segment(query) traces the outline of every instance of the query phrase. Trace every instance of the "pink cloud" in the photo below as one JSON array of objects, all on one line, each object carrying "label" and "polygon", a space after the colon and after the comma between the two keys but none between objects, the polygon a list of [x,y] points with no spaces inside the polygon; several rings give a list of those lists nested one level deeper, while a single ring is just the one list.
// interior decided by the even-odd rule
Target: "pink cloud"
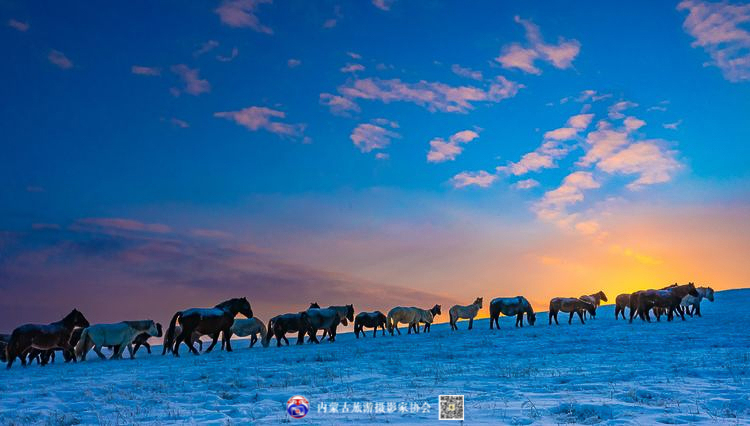
[{"label": "pink cloud", "polygon": [[294,138],[302,136],[305,126],[304,124],[291,124],[275,121],[275,119],[282,119],[286,117],[285,112],[274,110],[269,108],[252,106],[238,111],[220,112],[213,113],[215,117],[228,119],[252,131],[256,131],[262,129],[278,135],[282,137],[290,137]]},{"label": "pink cloud", "polygon": [[454,112],[465,113],[472,109],[475,102],[497,102],[515,96],[517,92],[522,86],[498,76],[486,89],[470,86],[450,86],[443,83],[422,81],[415,83],[405,83],[399,79],[383,80],[375,78],[359,79],[350,81],[338,88],[339,92],[344,96],[350,99],[378,100],[385,103],[400,101],[414,103],[424,107],[431,111]]},{"label": "pink cloud", "polygon": [[665,123],[663,124],[663,128],[673,130],[677,130],[679,126],[682,122],[682,120],[678,120],[678,121],[670,123]]},{"label": "pink cloud", "polygon": [[155,223],[149,224],[130,219],[118,218],[85,218],[76,222],[76,225],[90,227],[100,228],[112,230],[145,232],[160,233],[166,233],[171,232],[171,228],[169,226]]},{"label": "pink cloud", "polygon": [[470,130],[465,130],[453,134],[447,141],[441,138],[436,138],[430,141],[430,150],[427,155],[427,162],[436,163],[454,160],[463,150],[463,145],[466,144],[479,137],[477,132]]},{"label": "pink cloud", "polygon": [[621,119],[625,117],[625,116],[622,112],[629,109],[639,106],[635,103],[630,101],[620,101],[610,106],[609,110],[609,114],[608,114],[611,119]]},{"label": "pink cloud", "polygon": [[646,122],[635,117],[629,116],[631,117],[626,117],[623,123],[627,131],[633,131],[637,130],[646,125]]},{"label": "pink cloud", "polygon": [[205,229],[200,228],[196,229],[192,229],[190,232],[193,236],[204,238],[213,239],[226,239],[231,237],[231,234],[223,231],[211,229]]},{"label": "pink cloud", "polygon": [[301,65],[302,61],[298,59],[292,58],[287,61],[287,66],[290,68],[295,68]]},{"label": "pink cloud", "polygon": [[262,24],[256,14],[256,10],[260,4],[271,4],[273,0],[225,0],[215,11],[219,16],[222,23],[231,27],[250,28],[258,32],[268,34],[273,34],[273,30],[269,27]]},{"label": "pink cloud", "polygon": [[469,186],[477,186],[482,188],[486,188],[492,185],[497,179],[497,175],[489,173],[485,171],[473,172],[464,171],[454,176],[451,180],[452,185],[456,188],[463,188]]},{"label": "pink cloud", "polygon": [[344,73],[353,73],[363,71],[365,70],[365,68],[362,64],[347,63],[344,67],[340,68],[340,71]]},{"label": "pink cloud", "polygon": [[21,32],[27,32],[30,27],[30,25],[26,22],[19,21],[14,19],[10,19],[8,22],[8,26],[13,28]]},{"label": "pink cloud", "polygon": [[524,190],[533,188],[539,186],[539,182],[537,180],[533,179],[524,179],[526,180],[521,180],[517,182],[513,185],[516,189],[520,189]]},{"label": "pink cloud", "polygon": [[527,73],[539,75],[542,71],[534,64],[538,60],[547,62],[559,69],[565,69],[571,66],[573,61],[580,51],[580,43],[576,40],[566,40],[560,36],[557,44],[551,44],[545,43],[538,26],[529,21],[516,16],[514,20],[525,28],[527,43],[523,45],[519,43],[513,43],[504,47],[501,54],[495,60],[507,69],[519,69]]},{"label": "pink cloud", "polygon": [[635,143],[606,158],[597,163],[598,168],[610,174],[637,174],[638,178],[626,186],[631,190],[637,190],[646,185],[668,182],[678,170],[682,168],[681,163],[675,159],[675,152],[667,150],[661,146],[659,141],[644,141]]},{"label": "pink cloud", "polygon": [[61,228],[60,225],[53,223],[33,223],[32,225],[32,229],[37,230],[58,230]]},{"label": "pink cloud", "polygon": [[476,71],[469,68],[463,67],[457,64],[453,64],[451,68],[452,72],[460,76],[468,78],[479,81],[483,81],[483,75],[481,71]]},{"label": "pink cloud", "polygon": [[175,126],[181,128],[190,128],[189,123],[188,123],[185,121],[174,117],[170,119],[170,122]]},{"label": "pink cloud", "polygon": [[190,68],[184,64],[179,64],[171,67],[172,72],[178,75],[185,85],[184,92],[196,96],[205,93],[210,92],[211,86],[208,81],[199,77],[199,70]]},{"label": "pink cloud", "polygon": [[350,137],[355,146],[360,149],[361,152],[366,153],[375,150],[380,150],[388,147],[392,139],[401,137],[401,135],[393,131],[377,125],[368,123],[364,123],[358,125],[353,131]]},{"label": "pink cloud", "polygon": [[202,43],[200,47],[194,53],[193,51],[193,56],[196,57],[200,56],[213,50],[219,46],[219,42],[218,42],[214,40],[209,40],[203,43]]},{"label": "pink cloud", "polygon": [[319,98],[320,100],[320,104],[328,107],[332,113],[336,115],[349,116],[351,112],[360,112],[360,107],[354,102],[347,98],[327,93],[322,93]]},{"label": "pink cloud", "polygon": [[218,55],[217,54],[216,59],[221,62],[229,62],[233,60],[238,56],[239,52],[238,48],[237,47],[233,47],[229,56]]},{"label": "pink cloud", "polygon": [[48,60],[53,64],[57,66],[62,69],[66,70],[71,68],[74,66],[71,60],[63,53],[59,51],[55,50],[51,50],[48,56]]},{"label": "pink cloud", "polygon": [[384,11],[389,11],[392,5],[395,1],[396,0],[372,0],[372,4],[379,9],[383,10]]},{"label": "pink cloud", "polygon": [[725,78],[732,82],[738,82],[750,80],[750,31],[740,26],[750,22],[750,4],[735,4],[727,2],[712,2],[696,0],[684,0],[678,4],[677,9],[690,12],[683,23],[683,29],[696,39],[692,44],[693,47],[701,47],[707,52],[713,61],[706,65],[714,65],[720,68]]},{"label": "pink cloud", "polygon": [[584,190],[599,188],[600,184],[595,180],[592,172],[580,171],[576,171],[565,177],[561,185],[556,189],[546,192],[541,200],[534,205],[534,210],[539,218],[550,221],[562,226],[567,225],[577,217],[568,213],[567,209],[570,205],[575,204],[584,200]]},{"label": "pink cloud", "polygon": [[159,68],[143,66],[134,65],[130,68],[132,73],[137,75],[154,76],[158,76],[161,74],[161,70]]}]

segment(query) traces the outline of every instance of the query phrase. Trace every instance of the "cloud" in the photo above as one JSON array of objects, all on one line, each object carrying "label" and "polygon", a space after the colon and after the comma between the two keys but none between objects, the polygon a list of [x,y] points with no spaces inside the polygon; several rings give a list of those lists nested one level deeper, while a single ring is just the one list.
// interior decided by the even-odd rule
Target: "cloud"
[{"label": "cloud", "polygon": [[483,75],[481,71],[476,71],[469,68],[463,67],[457,64],[453,64],[451,68],[452,72],[460,76],[468,78],[479,81],[483,81]]},{"label": "cloud", "polygon": [[376,150],[381,150],[387,148],[390,144],[391,140],[395,138],[401,138],[401,135],[393,131],[377,125],[368,123],[364,123],[358,125],[351,133],[350,138],[355,146],[360,149],[361,152],[366,153]]},{"label": "cloud", "polygon": [[516,16],[515,21],[524,27],[527,41],[525,45],[514,43],[504,46],[501,55],[494,59],[507,69],[519,69],[527,73],[538,75],[542,72],[535,64],[536,60],[547,62],[559,69],[565,69],[570,67],[573,61],[580,51],[580,43],[576,40],[567,40],[560,37],[557,44],[549,44],[545,43],[538,26],[529,21]]},{"label": "cloud", "polygon": [[190,128],[189,123],[188,123],[185,121],[174,117],[170,119],[170,122],[175,126],[181,128]]},{"label": "cloud", "polygon": [[549,131],[544,134],[544,143],[534,151],[526,154],[517,162],[510,162],[505,166],[501,166],[496,169],[500,172],[505,172],[517,176],[543,169],[556,167],[556,160],[563,158],[570,152],[571,147],[563,144],[561,142],[576,138],[580,131],[584,130],[589,126],[594,114],[579,114],[573,116],[568,119],[565,127]]},{"label": "cloud", "polygon": [[190,232],[191,235],[198,237],[210,239],[227,239],[231,237],[231,234],[223,231],[211,229],[206,229],[199,228],[193,229]]},{"label": "cloud", "polygon": [[32,229],[37,230],[59,230],[61,229],[60,225],[53,223],[33,223],[32,225]]},{"label": "cloud", "polygon": [[463,144],[466,144],[479,137],[477,132],[470,130],[465,130],[456,133],[449,137],[448,141],[441,138],[436,138],[430,141],[430,150],[427,155],[427,162],[436,163],[454,160],[463,150]]},{"label": "cloud", "polygon": [[[734,4],[727,2],[711,2],[695,0],[685,0],[678,4],[677,9],[690,12],[683,23],[684,30],[696,39],[690,46],[695,47],[701,47],[713,60],[706,65],[714,65],[720,68],[724,76],[728,81],[735,82],[750,80],[750,33],[747,28],[750,17],[750,4]],[[745,28],[740,27],[744,24]]]},{"label": "cloud", "polygon": [[665,123],[663,124],[663,128],[673,130],[677,130],[679,126],[682,122],[682,120],[678,120],[678,121],[670,123]]},{"label": "cloud", "polygon": [[268,34],[273,34],[273,30],[269,27],[262,24],[256,14],[256,10],[260,4],[271,4],[273,0],[225,0],[215,11],[219,16],[222,23],[231,27],[242,28],[250,28],[258,32]]},{"label": "cloud", "polygon": [[216,54],[216,59],[221,62],[229,62],[233,60],[238,56],[239,52],[237,47],[233,47],[229,56],[217,55]]},{"label": "cloud", "polygon": [[380,9],[384,11],[389,11],[393,3],[395,3],[395,0],[372,0],[372,4],[379,9]]},{"label": "cloud", "polygon": [[633,108],[639,106],[636,103],[628,101],[621,101],[614,104],[609,107],[608,114],[611,119],[621,119],[625,117],[625,115],[621,113],[628,109]]},{"label": "cloud", "polygon": [[48,60],[53,64],[57,66],[62,69],[66,70],[72,68],[74,65],[72,61],[68,58],[67,58],[65,54],[59,51],[55,50],[51,50],[48,56]]},{"label": "cloud", "polygon": [[581,92],[575,100],[578,102],[585,102],[589,100],[595,102],[609,98],[613,95],[609,94],[601,94],[594,90],[589,89]]},{"label": "cloud", "polygon": [[513,185],[515,189],[520,189],[524,190],[533,188],[539,186],[539,182],[537,180],[533,179],[524,179],[526,180],[521,180],[517,182]]},{"label": "cloud", "polygon": [[620,148],[630,143],[627,130],[615,130],[610,128],[608,123],[604,122],[600,122],[600,128],[589,133],[586,138],[586,145],[587,149],[585,155],[576,163],[580,166],[587,167],[602,159],[606,158]]},{"label": "cloud", "polygon": [[31,185],[26,187],[26,191],[29,192],[34,193],[38,193],[45,192],[45,188],[44,188],[40,186],[35,186]]},{"label": "cloud", "polygon": [[497,77],[486,89],[470,86],[451,86],[443,83],[422,81],[415,83],[409,83],[403,82],[399,79],[384,80],[373,78],[351,80],[338,88],[341,95],[350,99],[378,100],[385,103],[400,101],[413,103],[426,108],[431,111],[452,112],[465,113],[474,108],[474,102],[492,102],[496,103],[514,96],[522,86],[502,77]]},{"label": "cloud", "polygon": [[363,57],[359,54],[355,52],[347,51],[346,54],[350,57],[358,60],[362,58]]},{"label": "cloud", "polygon": [[134,64],[131,68],[131,72],[136,75],[153,76],[158,76],[162,73],[160,68],[135,65]]},{"label": "cloud", "polygon": [[489,173],[485,171],[473,172],[464,171],[454,176],[451,180],[452,185],[456,188],[463,188],[469,186],[477,186],[482,188],[486,188],[492,185],[497,179],[497,175]]},{"label": "cloud", "polygon": [[[199,77],[199,70],[190,68],[184,64],[179,64],[171,67],[171,71],[180,77],[185,86],[183,91],[189,94],[196,96],[201,94],[210,92],[211,86],[208,81]],[[172,92],[179,94],[179,89],[177,92]]]},{"label": "cloud", "polygon": [[334,115],[351,116],[350,112],[360,112],[361,110],[357,104],[348,98],[327,93],[322,93],[319,98],[320,100],[320,104],[327,106]]},{"label": "cloud", "polygon": [[262,129],[275,134],[281,137],[287,137],[296,138],[302,136],[305,126],[304,124],[292,124],[284,123],[274,120],[286,118],[286,114],[284,112],[263,107],[251,106],[238,111],[220,112],[213,113],[215,117],[228,119],[252,131],[256,131]]},{"label": "cloud", "polygon": [[287,66],[290,68],[295,68],[301,65],[302,61],[298,59],[292,58],[287,61]]},{"label": "cloud", "polygon": [[341,6],[337,4],[334,8],[334,18],[330,18],[324,21],[322,27],[326,29],[334,28],[337,24],[339,20],[343,18],[344,16],[341,10]]},{"label": "cloud", "polygon": [[578,203],[584,200],[584,190],[600,188],[600,184],[594,179],[592,172],[582,171],[575,171],[565,177],[561,185],[556,189],[546,192],[541,200],[535,204],[533,208],[538,217],[544,220],[550,221],[562,226],[566,226],[578,216],[567,213],[567,209],[570,205]]},{"label": "cloud", "polygon": [[340,71],[344,73],[353,73],[366,70],[365,69],[365,68],[362,64],[347,63],[344,67],[340,68]]},{"label": "cloud", "polygon": [[599,223],[593,220],[588,220],[586,221],[582,221],[575,224],[574,226],[577,231],[585,235],[594,235],[599,231],[600,227]]},{"label": "cloud", "polygon": [[193,52],[193,56],[196,57],[200,56],[213,50],[217,47],[219,46],[219,42],[218,42],[214,40],[209,40],[201,44],[201,46],[197,50]]},{"label": "cloud", "polygon": [[626,118],[625,119],[623,123],[627,131],[633,131],[637,130],[646,125],[646,122],[635,117],[630,116]]},{"label": "cloud", "polygon": [[637,142],[603,159],[597,163],[597,167],[603,171],[613,174],[637,174],[638,178],[626,186],[631,190],[637,190],[646,185],[668,182],[677,171],[682,168],[681,163],[675,159],[676,152],[667,150],[661,146],[661,141],[649,141]]},{"label": "cloud", "polygon": [[640,263],[647,265],[658,265],[663,263],[661,260],[656,258],[619,245],[610,245],[610,251],[633,259]]},{"label": "cloud", "polygon": [[79,230],[100,230],[105,232],[116,231],[146,232],[162,234],[171,232],[171,228],[167,225],[155,223],[144,223],[136,220],[121,218],[86,218],[78,220],[72,228]]},{"label": "cloud", "polygon": [[14,19],[10,19],[8,22],[8,26],[13,28],[21,32],[27,32],[30,27],[30,25],[26,22],[19,21]]}]

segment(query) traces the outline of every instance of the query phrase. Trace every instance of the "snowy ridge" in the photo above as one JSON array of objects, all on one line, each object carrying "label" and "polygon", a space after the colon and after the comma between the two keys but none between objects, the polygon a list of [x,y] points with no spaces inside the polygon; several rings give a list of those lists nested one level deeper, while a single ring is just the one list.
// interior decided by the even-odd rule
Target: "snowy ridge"
[{"label": "snowy ridge", "polygon": [[[293,346],[283,347],[247,348],[247,341],[236,341],[233,354],[219,351],[195,357],[183,351],[183,357],[161,356],[161,348],[154,345],[154,355],[148,356],[142,348],[136,360],[112,361],[89,360],[83,365],[57,363],[43,368],[34,365],[23,370],[20,366],[0,373],[0,423],[5,424],[130,424],[134,423],[223,424],[274,423],[326,424],[437,423],[439,394],[465,394],[465,417],[467,424],[550,424],[569,423],[600,424],[750,423],[750,310],[750,289],[716,292],[716,302],[703,301],[703,318],[646,324],[637,319],[631,324],[614,318],[612,305],[600,307],[596,320],[567,325],[567,315],[560,317],[560,326],[547,326],[547,313],[538,313],[536,327],[513,328],[514,318],[501,317],[501,330],[489,330],[488,319],[476,320],[472,331],[466,331],[467,322],[458,322],[459,331],[450,332],[448,324],[435,325],[430,334],[410,335],[376,337],[356,340],[351,333],[339,334],[335,344]],[[318,413],[316,409],[320,402],[429,402],[430,413]],[[307,397],[312,410],[304,419],[292,419],[285,413],[286,401],[295,394]]]}]

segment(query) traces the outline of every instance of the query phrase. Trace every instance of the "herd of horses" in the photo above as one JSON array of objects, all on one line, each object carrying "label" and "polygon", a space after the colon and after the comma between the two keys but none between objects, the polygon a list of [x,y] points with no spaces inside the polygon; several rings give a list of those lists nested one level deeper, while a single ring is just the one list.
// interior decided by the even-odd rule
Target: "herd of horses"
[{"label": "herd of horses", "polygon": [[[0,359],[10,369],[17,357],[24,366],[35,360],[43,366],[55,359],[55,351],[60,350],[66,362],[84,361],[92,348],[100,358],[107,359],[101,351],[105,347],[112,350],[111,359],[121,359],[126,347],[132,359],[142,345],[151,354],[150,337],[164,337],[162,355],[169,352],[178,357],[181,344],[185,344],[193,354],[197,355],[196,342],[203,351],[202,335],[212,338],[206,352],[213,350],[220,337],[222,350],[232,351],[231,336],[250,337],[250,348],[260,339],[262,346],[268,347],[274,337],[277,345],[288,344],[287,333],[297,333],[297,345],[303,344],[307,335],[308,342],[321,343],[316,334],[322,330],[322,338],[334,343],[338,326],[353,323],[355,337],[365,336],[365,327],[372,328],[374,338],[378,331],[401,334],[398,324],[407,324],[407,333],[429,332],[436,316],[441,315],[441,305],[437,304],[428,309],[413,307],[395,307],[385,315],[380,311],[355,313],[353,304],[322,308],[316,303],[311,303],[307,310],[279,315],[270,319],[266,325],[254,316],[249,302],[245,297],[229,299],[211,308],[192,308],[175,312],[165,332],[160,324],[152,320],[124,321],[116,323],[91,325],[76,308],[61,320],[50,324],[28,324],[18,327],[9,335],[0,335]],[[625,310],[629,309],[630,323],[637,314],[643,321],[652,321],[649,313],[653,312],[657,320],[664,314],[670,322],[677,313],[685,321],[685,314],[701,316],[700,303],[705,298],[713,302],[715,292],[709,287],[697,287],[692,283],[681,285],[675,284],[659,289],[638,291],[617,296],[615,307],[615,319],[626,319]],[[600,303],[608,301],[607,296],[600,292],[573,298],[552,298],[549,305],[549,325],[558,323],[558,312],[569,313],[568,324],[576,314],[583,325],[587,316],[594,318]],[[516,317],[515,327],[523,327],[524,314],[529,325],[535,325],[536,315],[527,298],[518,297],[496,298],[490,302],[490,329],[499,328],[499,314]],[[468,329],[472,329],[474,319],[483,305],[483,298],[479,297],[470,305],[455,305],[449,309],[450,330],[457,330],[458,319],[468,319]],[[244,315],[247,319],[235,319],[238,314]]]}]

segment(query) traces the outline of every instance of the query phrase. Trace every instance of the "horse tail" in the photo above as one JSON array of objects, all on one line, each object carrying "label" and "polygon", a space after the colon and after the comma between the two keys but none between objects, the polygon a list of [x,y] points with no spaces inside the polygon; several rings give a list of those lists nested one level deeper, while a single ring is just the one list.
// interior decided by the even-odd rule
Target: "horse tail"
[{"label": "horse tail", "polygon": [[78,358],[82,356],[88,340],[90,340],[88,328],[85,328],[82,332],[78,342],[75,347],[74,352],[74,356]]},{"label": "horse tail", "polygon": [[260,320],[258,320],[259,327],[260,329],[260,333],[263,341],[265,339],[267,334],[267,330],[268,330],[265,324]]},{"label": "horse tail", "polygon": [[[263,347],[268,347],[270,343],[272,336],[274,324],[274,318],[272,318],[268,321],[268,325],[264,333],[261,343]],[[260,326],[263,326],[262,322]]]},{"label": "horse tail", "polygon": [[457,310],[454,310],[454,308],[451,308],[449,311],[450,323],[454,325],[456,325],[455,324],[457,320]]},{"label": "horse tail", "polygon": [[18,355],[20,355],[20,351],[18,347],[20,342],[19,341],[18,331],[14,330],[11,335],[5,349],[5,353],[8,364],[8,368],[10,368],[10,364],[14,359]]},{"label": "horse tail", "polygon": [[165,334],[163,344],[165,348],[171,347],[175,339],[175,329],[177,320],[181,317],[183,311],[179,311],[174,314],[171,320],[168,328]]}]

